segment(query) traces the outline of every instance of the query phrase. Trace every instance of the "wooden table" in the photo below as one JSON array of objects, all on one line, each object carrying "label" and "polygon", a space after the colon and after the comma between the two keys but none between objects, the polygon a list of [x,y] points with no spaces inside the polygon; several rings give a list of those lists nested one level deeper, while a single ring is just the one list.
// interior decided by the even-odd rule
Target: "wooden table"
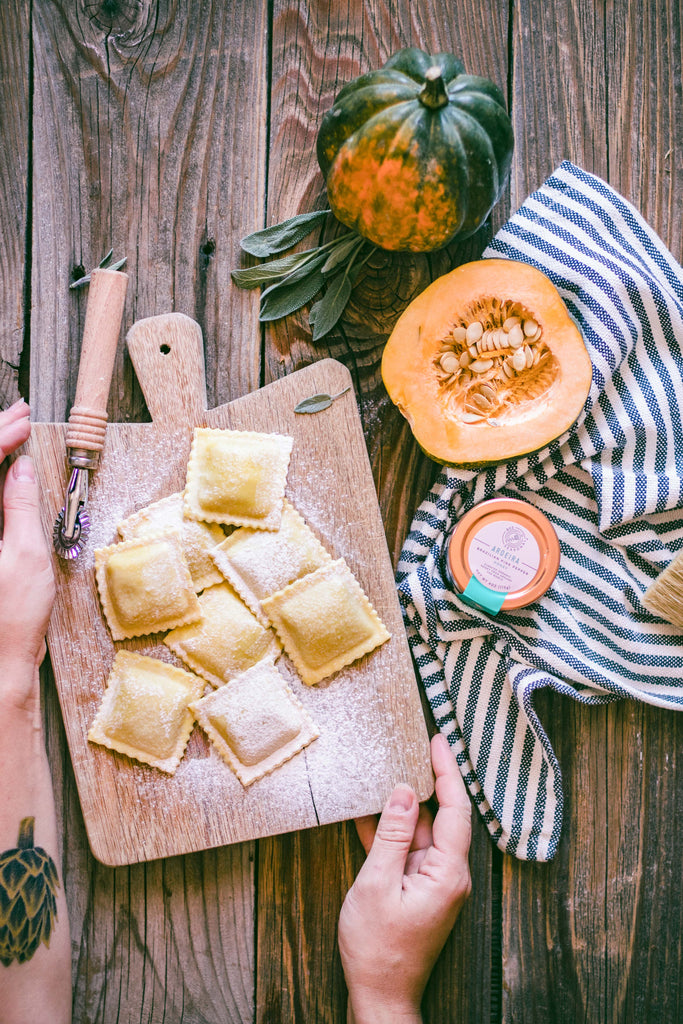
[{"label": "wooden table", "polygon": [[[550,3],[546,0],[445,0],[331,3],[278,0],[77,1],[7,0],[0,5],[0,406],[26,395],[38,420],[64,420],[73,397],[86,299],[67,285],[111,248],[128,256],[131,278],[124,321],[176,309],[196,318],[204,330],[210,406],[230,400],[328,354],[346,363],[353,375],[391,552],[396,557],[416,505],[435,471],[386,397],[378,370],[382,345],[400,310],[432,277],[481,252],[489,235],[565,157],[602,176],[638,207],[680,261],[683,256],[682,17],[677,0]],[[553,864],[532,866],[498,854],[476,816],[471,856],[474,892],[432,976],[423,1008],[428,1022],[676,1022],[682,1020],[683,716],[626,702],[594,710],[545,693],[537,703],[564,771],[565,833]],[[352,825],[346,824],[115,870],[103,868],[89,853],[49,667],[44,674],[47,736],[62,827],[62,869],[71,914],[75,1022],[205,1024],[345,1021],[345,991],[335,936],[339,907],[363,857]],[[408,44],[459,54],[469,71],[491,77],[506,92],[517,138],[510,185],[486,229],[466,245],[427,257],[378,259],[370,265],[339,330],[314,347],[303,314],[264,329],[257,323],[258,296],[231,286],[229,271],[239,263],[239,237],[257,228],[324,204],[323,183],[314,157],[317,126],[341,84]],[[135,421],[148,416],[129,362],[120,347],[109,417]]]}]

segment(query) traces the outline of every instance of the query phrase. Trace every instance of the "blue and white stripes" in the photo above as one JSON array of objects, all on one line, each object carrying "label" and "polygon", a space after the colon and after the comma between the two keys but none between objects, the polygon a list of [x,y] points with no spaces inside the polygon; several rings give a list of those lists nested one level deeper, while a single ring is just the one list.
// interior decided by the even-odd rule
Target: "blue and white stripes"
[{"label": "blue and white stripes", "polygon": [[[633,207],[599,179],[565,162],[504,226],[483,255],[532,263],[550,277],[582,331],[593,362],[593,385],[582,416],[571,431],[536,454],[477,473],[444,468],[416,515],[399,562],[397,582],[412,651],[438,726],[449,738],[470,791],[498,847],[523,859],[543,861],[554,856],[562,826],[561,770],[532,705],[533,690],[547,686],[589,705],[627,698],[683,710],[683,630],[655,618],[640,603],[645,589],[683,547],[683,425],[679,400],[683,395],[683,271]],[[561,565],[554,585],[537,604],[493,618],[464,604],[445,584],[439,560],[443,538],[459,515],[492,496],[519,497],[537,506],[553,523],[561,545]]]}]

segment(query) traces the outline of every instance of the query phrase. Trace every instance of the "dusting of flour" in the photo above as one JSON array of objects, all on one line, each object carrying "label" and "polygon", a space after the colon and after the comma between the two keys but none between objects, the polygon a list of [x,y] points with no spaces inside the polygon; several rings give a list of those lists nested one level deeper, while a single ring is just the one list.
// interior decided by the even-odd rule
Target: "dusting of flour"
[{"label": "dusting of flour", "polygon": [[[74,759],[90,773],[89,789],[102,801],[115,791],[130,842],[145,856],[158,856],[157,832],[176,853],[216,845],[217,838],[229,842],[324,824],[380,810],[394,784],[409,777],[411,767],[428,760],[428,746],[414,725],[415,700],[408,712],[413,721],[404,720],[405,688],[415,686],[413,673],[398,681],[394,643],[405,643],[399,608],[377,607],[394,638],[377,650],[314,687],[304,686],[285,655],[277,665],[321,732],[319,738],[269,775],[244,788],[196,726],[183,759],[173,777],[86,743],[87,730],[97,711],[116,649],[127,648],[185,667],[163,644],[161,635],[114,644],[101,614],[94,581],[93,550],[117,541],[117,524],[137,510],[182,489],[191,439],[188,430],[169,437],[149,424],[118,425],[116,458],[104,459],[90,490],[92,530],[89,544],[76,565],[60,570],[61,599],[55,628],[70,666],[71,679],[60,679],[60,685],[74,687],[67,729]],[[305,468],[297,465],[297,441],[288,496],[332,558],[345,557],[371,599],[381,591],[377,554],[354,518],[355,497],[326,448],[306,449]],[[73,576],[85,573],[86,595],[77,633],[68,614]]]}]

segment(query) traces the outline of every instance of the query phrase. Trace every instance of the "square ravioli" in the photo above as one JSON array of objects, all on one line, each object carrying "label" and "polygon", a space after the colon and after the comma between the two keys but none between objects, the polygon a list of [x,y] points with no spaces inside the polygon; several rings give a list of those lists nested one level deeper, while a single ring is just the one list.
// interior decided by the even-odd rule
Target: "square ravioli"
[{"label": "square ravioli", "polygon": [[174,773],[183,755],[194,724],[194,717],[188,706],[201,697],[206,682],[197,676],[153,658],[121,649],[116,654],[99,709],[88,733],[89,740],[168,773]]},{"label": "square ravioli", "polygon": [[183,553],[179,530],[170,530],[129,541],[125,541],[95,550],[95,572],[101,603],[114,640],[120,640],[167,630],[181,624],[198,620],[201,613],[193,582]]},{"label": "square ravioli", "polygon": [[283,505],[287,473],[293,442],[292,438],[285,435],[205,428],[195,428],[187,472],[187,480],[184,495],[185,515],[198,520],[273,530],[279,529]]},{"label": "square ravioli", "polygon": [[319,682],[390,639],[390,635],[345,561],[341,559],[329,562],[262,601],[263,610],[273,624],[286,652],[295,665],[303,681],[310,686]]},{"label": "square ravioli", "polygon": [[221,756],[233,770],[245,787],[277,768],[318,737],[319,732],[309,714],[291,691],[271,658],[267,658],[240,675],[224,686],[191,705],[191,711]]},{"label": "square ravioli", "polygon": [[283,588],[297,579],[313,571],[332,558],[318,540],[292,505],[285,498],[280,528],[276,532],[257,530],[245,527],[239,528],[212,551],[211,557],[222,574],[235,588],[243,599],[256,614],[265,619],[260,603],[262,599]]},{"label": "square ravioli", "polygon": [[117,528],[122,540],[136,539],[151,534],[173,528],[179,529],[182,547],[194,585],[194,589],[198,592],[211,585],[222,581],[222,576],[212,560],[210,552],[225,539],[225,534],[219,524],[202,522],[185,518],[183,512],[183,492],[178,492],[143,508],[119,523]]},{"label": "square ravioli", "polygon": [[276,636],[271,629],[264,626],[244,603],[226,581],[204,591],[198,598],[201,616],[198,622],[173,629],[163,641],[189,668],[201,675],[215,686],[221,686],[229,680],[268,655],[279,653],[280,649]]}]

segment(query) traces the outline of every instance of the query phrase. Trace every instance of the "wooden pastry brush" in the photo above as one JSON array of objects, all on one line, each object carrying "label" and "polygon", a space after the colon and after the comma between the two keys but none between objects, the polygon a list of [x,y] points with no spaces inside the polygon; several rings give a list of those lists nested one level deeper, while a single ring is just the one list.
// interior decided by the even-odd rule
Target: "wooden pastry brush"
[{"label": "wooden pastry brush", "polygon": [[648,610],[659,617],[675,625],[683,627],[683,552],[681,550],[667,567],[648,588],[643,597],[643,603]]}]

